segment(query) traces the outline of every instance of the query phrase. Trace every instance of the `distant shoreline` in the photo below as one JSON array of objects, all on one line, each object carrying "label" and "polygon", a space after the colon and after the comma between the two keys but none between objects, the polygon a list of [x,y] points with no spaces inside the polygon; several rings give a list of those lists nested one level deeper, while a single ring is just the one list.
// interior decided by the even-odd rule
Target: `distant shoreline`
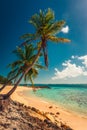
[{"label": "distant shoreline", "polygon": [[[72,86],[70,85],[76,86],[76,85],[80,86],[84,85],[82,86],[87,86],[87,84],[34,84],[35,87],[39,87],[37,86],[42,87],[44,86],[45,87],[49,86],[47,87],[52,86]],[[19,86],[23,86],[32,87],[32,85],[30,84],[19,84]]]}]

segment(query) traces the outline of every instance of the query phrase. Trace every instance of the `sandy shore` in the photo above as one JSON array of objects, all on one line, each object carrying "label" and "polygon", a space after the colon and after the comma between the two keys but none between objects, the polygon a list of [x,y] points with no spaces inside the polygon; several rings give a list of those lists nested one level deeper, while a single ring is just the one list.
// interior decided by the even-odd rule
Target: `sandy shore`
[{"label": "sandy shore", "polygon": [[[16,101],[21,102],[19,103],[24,103],[25,105],[34,107],[40,110],[41,111],[46,112],[50,112],[56,114],[55,120],[56,119],[58,121],[60,121],[64,123],[69,126],[75,130],[87,130],[87,118],[80,116],[74,113],[72,113],[67,110],[65,110],[59,106],[56,105],[45,101],[39,98],[35,97],[30,97],[32,96],[26,97],[28,96],[23,95],[23,91],[28,90],[28,91],[32,89],[31,88],[23,87],[18,87],[14,93],[11,98]],[[4,90],[3,93],[7,92],[11,87],[12,86],[8,86],[7,89]]]}]

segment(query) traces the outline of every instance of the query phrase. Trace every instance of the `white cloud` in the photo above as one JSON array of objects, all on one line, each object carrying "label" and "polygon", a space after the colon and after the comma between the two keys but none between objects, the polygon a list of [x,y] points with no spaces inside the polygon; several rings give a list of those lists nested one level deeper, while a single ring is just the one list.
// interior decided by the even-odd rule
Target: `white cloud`
[{"label": "white cloud", "polygon": [[83,61],[82,64],[83,62],[83,66],[84,64],[86,68],[87,66],[87,55],[83,56],[78,57],[78,59]]},{"label": "white cloud", "polygon": [[68,33],[69,31],[69,26],[65,26],[67,27],[64,27],[60,30],[64,33]]},{"label": "white cloud", "polygon": [[52,78],[53,80],[60,79],[65,79],[72,78],[80,76],[87,76],[87,67],[86,69],[87,65],[87,55],[79,57],[78,56],[74,56],[70,57],[73,59],[77,58],[78,63],[80,59],[80,63],[84,64],[82,66],[80,65],[75,64],[77,63],[73,63],[72,64],[73,60],[69,60],[64,62],[63,64],[62,62],[62,66],[66,68],[62,68],[64,69],[61,71],[60,71],[56,68],[55,67],[55,72],[53,77]]},{"label": "white cloud", "polygon": [[87,55],[83,55],[85,56],[71,56],[72,59],[77,59],[82,60],[82,64],[86,66],[84,67],[87,67]]}]

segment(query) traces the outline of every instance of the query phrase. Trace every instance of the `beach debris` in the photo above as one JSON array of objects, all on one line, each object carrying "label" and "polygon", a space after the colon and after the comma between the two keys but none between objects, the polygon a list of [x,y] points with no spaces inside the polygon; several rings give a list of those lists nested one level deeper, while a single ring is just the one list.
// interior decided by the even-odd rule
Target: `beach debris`
[{"label": "beach debris", "polygon": [[[62,125],[58,125],[58,121],[56,121],[55,117],[56,116],[52,114],[54,113],[46,112],[47,113],[42,112],[39,110],[33,107],[28,107],[23,104],[19,103],[20,102],[15,102],[11,100],[9,105],[8,108],[3,111],[0,111],[0,130],[6,130],[4,129],[9,130],[73,130],[71,129],[65,125],[61,124]],[[41,118],[44,117],[43,119]]]},{"label": "beach debris", "polygon": [[54,115],[54,113],[50,112],[51,115]]},{"label": "beach debris", "polygon": [[50,120],[55,123],[55,119],[54,118],[50,113],[46,113],[45,116]]},{"label": "beach debris", "polygon": [[50,109],[54,107],[53,106],[49,106]]},{"label": "beach debris", "polygon": [[61,113],[58,112],[55,114],[59,115]]},{"label": "beach debris", "polygon": [[72,129],[68,126],[65,124],[64,125],[61,121],[61,126],[63,129],[61,130],[66,130],[64,129],[69,130],[74,130]]}]

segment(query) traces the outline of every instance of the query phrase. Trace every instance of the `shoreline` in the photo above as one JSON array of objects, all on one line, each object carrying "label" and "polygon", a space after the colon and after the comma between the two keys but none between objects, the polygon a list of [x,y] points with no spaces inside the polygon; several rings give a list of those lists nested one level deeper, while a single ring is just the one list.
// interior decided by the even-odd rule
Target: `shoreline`
[{"label": "shoreline", "polygon": [[[49,112],[54,114],[55,115],[56,115],[55,119],[58,121],[62,122],[69,126],[74,130],[87,130],[87,118],[80,116],[74,113],[69,111],[70,110],[66,110],[62,108],[58,105],[56,105],[52,103],[46,101],[42,99],[41,99],[38,97],[29,96],[29,97],[23,94],[23,91],[32,90],[32,88],[24,87],[18,87],[11,97],[14,101],[17,101],[24,104],[24,105],[34,107],[38,109],[42,112],[47,112],[45,113]],[[9,88],[12,86],[8,87]]]},{"label": "shoreline", "polygon": [[[40,99],[40,97],[36,96],[36,95],[30,95],[30,97],[32,97],[32,98],[36,98],[37,100],[41,100],[41,102],[43,102],[43,103],[48,103],[52,105],[54,105],[61,109],[69,113],[70,113],[77,116],[87,119],[87,115],[84,114],[80,114],[80,112],[75,112],[76,111],[70,110],[69,108],[64,108],[65,107],[55,102],[55,101],[51,101],[52,100],[46,99],[41,97],[41,99]],[[25,96],[29,98],[29,96],[25,95],[24,92],[23,93],[21,92]],[[41,89],[41,88],[36,88],[36,91],[38,91],[38,89]],[[32,89],[32,88],[29,88],[29,89]],[[29,90],[29,91],[32,91],[32,90]],[[18,92],[20,94],[20,92]],[[43,89],[43,88],[42,88]],[[26,91],[26,90],[25,90]]]},{"label": "shoreline", "polygon": [[[34,98],[37,98],[37,100],[41,100],[39,99],[41,98],[42,102],[46,102],[51,104],[55,104],[54,105],[59,107],[60,109],[64,109],[63,110],[73,114],[80,117],[85,118],[87,119],[87,115],[84,114],[77,111],[72,110],[74,109],[71,110],[68,106],[67,108],[60,104],[55,102],[56,101],[50,101],[52,100],[48,99],[42,97],[37,96],[33,94],[32,96],[31,94],[30,97]],[[36,91],[39,89],[44,89],[44,87],[38,87],[34,89],[36,89]],[[29,97],[28,95],[25,95],[27,94],[23,92],[22,94],[26,96],[27,97]],[[32,92],[32,87],[27,87],[27,88],[31,89]],[[48,88],[47,86],[46,88]],[[25,91],[26,93],[26,90]]]}]

